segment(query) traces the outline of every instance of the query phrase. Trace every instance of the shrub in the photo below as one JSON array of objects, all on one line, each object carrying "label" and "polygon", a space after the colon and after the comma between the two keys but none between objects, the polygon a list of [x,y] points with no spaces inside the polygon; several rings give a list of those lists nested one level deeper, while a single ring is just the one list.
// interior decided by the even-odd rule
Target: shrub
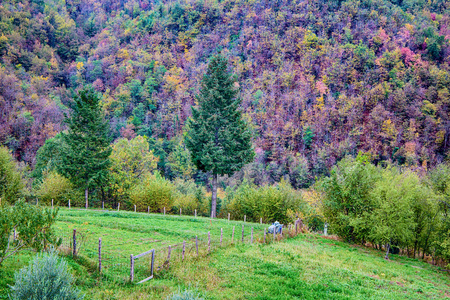
[{"label": "shrub", "polygon": [[375,208],[366,214],[364,221],[371,229],[371,240],[383,245],[389,243],[404,247],[408,247],[416,252],[418,246],[426,247],[424,243],[434,226],[435,214],[434,209],[433,192],[428,188],[422,184],[418,175],[412,171],[406,170],[402,172],[398,169],[393,167],[389,167],[381,170],[382,177],[375,186],[371,195],[377,204]]},{"label": "shrub", "polygon": [[48,253],[44,253],[36,256],[27,267],[25,267],[15,273],[15,285],[11,287],[12,292],[10,295],[10,299],[18,300],[27,299],[31,300],[52,299],[70,300],[75,299],[83,299],[83,297],[77,289],[72,286],[73,278],[67,269],[67,263],[58,257],[53,249]]},{"label": "shrub", "polygon": [[175,213],[179,212],[179,208],[181,208],[185,214],[194,214],[194,211],[196,208],[198,216],[199,215],[209,216],[209,199],[205,197],[206,192],[205,188],[199,186],[192,180],[184,180],[180,178],[176,178],[173,182],[176,190],[176,194],[173,206],[173,209]]},{"label": "shrub", "polygon": [[158,172],[154,175],[148,175],[138,184],[133,187],[130,191],[130,199],[132,204],[136,205],[137,209],[145,212],[149,206],[151,211],[162,211],[164,206],[167,209],[171,208],[175,198],[176,192],[174,185],[170,181],[165,179]]},{"label": "shrub", "polygon": [[19,197],[22,189],[24,185],[21,175],[17,169],[16,163],[6,147],[0,147],[0,197],[2,200],[2,202],[7,202],[12,203],[16,201]]},{"label": "shrub", "polygon": [[54,171],[49,172],[44,172],[44,177],[42,182],[36,191],[36,195],[41,199],[43,203],[50,204],[52,199],[54,199],[54,205],[62,205],[66,206],[68,204],[68,200],[71,199],[71,205],[82,205],[82,195],[77,191],[73,187],[72,183],[66,178],[59,174]]},{"label": "shrub", "polygon": [[[53,210],[44,208],[38,206],[30,205],[20,200],[14,206],[4,205],[0,208],[0,267],[4,260],[24,248],[31,248],[38,251],[52,244],[58,246],[62,241],[56,239],[51,229],[51,225],[55,222],[58,211],[57,209]],[[15,241],[12,240],[12,233],[15,228],[17,235]]]},{"label": "shrub", "polygon": [[263,186],[259,188],[244,181],[234,192],[231,199],[228,199],[224,211],[229,212],[234,218],[243,219],[244,215],[247,215],[247,220],[257,222],[262,218],[266,222],[278,221],[282,223],[287,223],[304,208],[304,202],[300,193],[294,189],[286,182],[283,179],[277,186]]},{"label": "shrub", "polygon": [[356,160],[350,157],[345,158],[338,163],[332,170],[330,176],[322,179],[317,185],[323,193],[323,213],[328,222],[336,234],[349,241],[362,241],[368,239],[370,229],[364,217],[366,212],[371,212],[374,208],[376,204],[370,194],[373,188],[380,176],[380,172],[375,166],[370,164],[364,155],[359,155]]},{"label": "shrub", "polygon": [[185,289],[187,290],[182,291],[180,290],[176,293],[174,293],[170,296],[165,299],[169,300],[201,300],[205,299],[201,297],[200,298],[199,293],[195,292],[196,291]]}]

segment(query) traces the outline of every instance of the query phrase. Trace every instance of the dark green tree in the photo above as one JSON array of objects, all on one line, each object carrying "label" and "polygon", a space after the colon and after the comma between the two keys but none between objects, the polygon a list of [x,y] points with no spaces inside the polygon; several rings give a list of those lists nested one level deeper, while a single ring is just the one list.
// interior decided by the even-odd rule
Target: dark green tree
[{"label": "dark green tree", "polygon": [[192,116],[187,123],[186,147],[190,150],[192,160],[199,170],[213,173],[212,184],[211,217],[216,217],[217,195],[217,181],[218,175],[230,175],[239,170],[246,164],[253,160],[254,152],[251,143],[251,134],[239,108],[241,100],[238,96],[238,91],[234,84],[235,82],[232,76],[227,70],[227,60],[220,55],[214,57],[209,64],[207,71],[202,80],[200,93],[197,98],[199,105],[198,109],[192,107]]},{"label": "dark green tree", "polygon": [[107,179],[108,171],[110,164],[109,158],[111,150],[108,134],[108,124],[105,120],[104,116],[99,105],[99,99],[96,93],[90,89],[86,89],[80,91],[74,99],[74,104],[72,114],[65,120],[68,125],[68,132],[63,134],[63,138],[67,148],[63,156],[61,170],[62,174],[71,180],[77,186],[84,188],[85,193],[86,207],[88,204],[88,199],[89,189],[102,186]]}]

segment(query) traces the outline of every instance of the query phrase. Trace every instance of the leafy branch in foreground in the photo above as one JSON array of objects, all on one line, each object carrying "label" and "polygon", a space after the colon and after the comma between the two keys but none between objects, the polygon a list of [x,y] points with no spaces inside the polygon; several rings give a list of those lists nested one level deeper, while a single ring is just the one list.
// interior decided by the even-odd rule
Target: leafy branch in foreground
[{"label": "leafy branch in foreground", "polygon": [[18,200],[14,206],[4,205],[0,207],[0,267],[5,260],[21,250],[26,248],[30,248],[38,251],[46,248],[50,245],[58,246],[62,241],[56,239],[51,229],[51,225],[55,222],[58,211],[28,204],[22,200]]}]

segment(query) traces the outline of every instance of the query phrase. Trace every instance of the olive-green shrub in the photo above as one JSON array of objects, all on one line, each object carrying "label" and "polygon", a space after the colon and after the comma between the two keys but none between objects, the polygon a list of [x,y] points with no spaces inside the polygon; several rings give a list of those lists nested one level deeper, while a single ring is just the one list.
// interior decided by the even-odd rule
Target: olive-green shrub
[{"label": "olive-green shrub", "polygon": [[173,182],[177,192],[175,198],[174,203],[172,209],[174,213],[179,213],[179,209],[181,208],[183,214],[187,214],[192,215],[197,209],[197,215],[209,216],[209,204],[210,200],[206,196],[206,191],[204,187],[199,186],[191,179],[189,180],[185,180],[181,178],[176,178]]},{"label": "olive-green shrub", "polygon": [[22,177],[19,171],[18,171],[16,163],[14,159],[11,155],[6,147],[0,147],[0,197],[3,203],[10,202],[8,203],[13,203],[20,197],[24,184]]},{"label": "olive-green shrub", "polygon": [[82,206],[84,202],[82,193],[74,188],[72,183],[66,178],[54,171],[49,172],[44,172],[43,179],[42,183],[39,186],[36,191],[36,197],[37,195],[43,204],[50,205],[51,203],[51,199],[54,199],[54,205],[64,206],[68,206],[68,201],[70,198],[72,206]]},{"label": "olive-green shrub", "polygon": [[174,202],[176,191],[175,186],[168,180],[162,177],[158,172],[154,174],[150,174],[144,177],[138,184],[131,188],[130,193],[130,200],[133,205],[136,205],[137,211],[147,211],[148,206],[152,212],[161,212],[165,206],[167,211],[170,210]]},{"label": "olive-green shrub", "polygon": [[285,224],[292,222],[292,217],[295,217],[296,213],[302,211],[305,205],[300,192],[292,188],[286,181],[282,180],[278,185],[257,187],[247,182],[242,183],[234,192],[229,192],[231,195],[227,199],[222,210],[222,214],[230,213],[233,219],[243,219],[245,214],[247,220],[257,222],[262,218],[264,222],[271,222],[278,221]]}]

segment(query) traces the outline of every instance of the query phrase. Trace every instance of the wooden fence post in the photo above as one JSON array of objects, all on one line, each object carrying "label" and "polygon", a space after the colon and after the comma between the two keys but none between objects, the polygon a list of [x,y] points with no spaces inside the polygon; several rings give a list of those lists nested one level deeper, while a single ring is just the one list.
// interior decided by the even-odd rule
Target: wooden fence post
[{"label": "wooden fence post", "polygon": [[134,205],[134,212],[136,212],[136,205]]},{"label": "wooden fence post", "polygon": [[170,263],[171,253],[171,247],[169,244],[168,249],[168,254],[167,261],[167,265],[168,267]]},{"label": "wooden fence post", "polygon": [[251,229],[251,245],[253,242],[253,226]]},{"label": "wooden fence post", "polygon": [[36,197],[36,207],[38,204],[38,199]]},{"label": "wooden fence post", "polygon": [[104,210],[104,201],[102,201],[102,210]]},{"label": "wooden fence post", "polygon": [[74,229],[73,232],[73,256],[75,259],[76,255],[76,229]]},{"label": "wooden fence post", "polygon": [[246,215],[244,215],[244,224],[246,221]]},{"label": "wooden fence post", "polygon": [[119,201],[117,211],[120,211],[120,203]]},{"label": "wooden fence post", "polygon": [[276,237],[276,227],[274,227],[273,237],[273,241],[275,241]]},{"label": "wooden fence post", "polygon": [[198,249],[198,236],[196,236],[196,248],[197,258],[199,254]]},{"label": "wooden fence post", "polygon": [[265,245],[266,241],[266,230],[264,227],[264,240],[263,242]]},{"label": "wooden fence post", "polygon": [[180,216],[182,216],[182,208],[180,208]]},{"label": "wooden fence post", "polygon": [[230,213],[228,213],[228,223],[230,220]]},{"label": "wooden fence post", "polygon": [[155,250],[152,251],[151,264],[151,273],[152,277],[154,273],[154,267],[155,263],[154,265],[155,257]]},{"label": "wooden fence post", "polygon": [[70,210],[71,207],[70,198],[68,201],[68,207]]},{"label": "wooden fence post", "polygon": [[262,218],[260,218],[260,224],[262,224]]},{"label": "wooden fence post", "polygon": [[244,242],[244,225],[242,225],[242,237],[241,241]]},{"label": "wooden fence post", "polygon": [[134,261],[133,254],[131,254],[130,257],[130,281],[132,282],[134,279]]},{"label": "wooden fence post", "polygon": [[220,244],[220,246],[222,246],[223,234],[223,228],[221,228]]},{"label": "wooden fence post", "polygon": [[54,199],[52,199],[51,204],[52,210],[54,207]]},{"label": "wooden fence post", "polygon": [[149,212],[149,205],[148,207],[148,214]]},{"label": "wooden fence post", "polygon": [[195,208],[195,214],[194,212],[196,218],[197,216],[197,210]]},{"label": "wooden fence post", "polygon": [[185,252],[186,241],[183,241],[182,255],[182,259],[184,262]]},{"label": "wooden fence post", "polygon": [[232,244],[234,241],[234,236],[235,230],[235,226],[233,226],[232,237]]},{"label": "wooden fence post", "polygon": [[99,273],[101,273],[102,263],[101,254],[102,240],[103,239],[99,238],[98,256],[99,262]]},{"label": "wooden fence post", "polygon": [[298,233],[298,218],[295,222],[295,232],[297,236]]},{"label": "wooden fence post", "polygon": [[210,252],[211,248],[210,244],[211,244],[210,232],[208,230],[208,254]]},{"label": "wooden fence post", "polygon": [[164,216],[166,213],[166,208],[164,207],[163,211],[164,209]]}]

